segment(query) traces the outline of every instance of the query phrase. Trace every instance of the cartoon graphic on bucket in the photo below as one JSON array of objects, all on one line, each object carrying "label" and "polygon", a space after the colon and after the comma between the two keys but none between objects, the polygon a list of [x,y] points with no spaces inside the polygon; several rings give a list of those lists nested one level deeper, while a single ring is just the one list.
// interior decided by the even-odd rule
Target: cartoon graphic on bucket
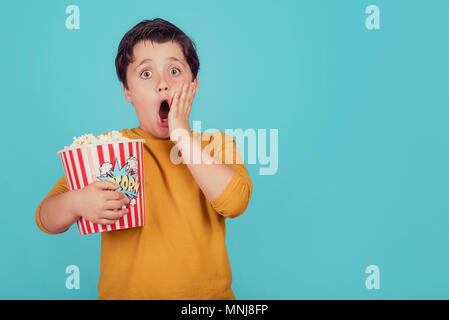
[{"label": "cartoon graphic on bucket", "polygon": [[117,158],[113,167],[110,162],[105,162],[101,165],[100,170],[100,176],[96,179],[104,181],[109,181],[115,184],[120,185],[121,189],[116,190],[116,191],[124,193],[126,197],[130,200],[130,205],[135,207],[136,201],[136,197],[138,197],[138,193],[140,186],[137,173],[138,167],[138,160],[133,156],[126,160],[125,164],[121,169],[119,167]]},{"label": "cartoon graphic on bucket", "polygon": [[107,142],[83,145],[62,150],[57,153],[60,157],[62,162],[67,183],[70,190],[76,190],[84,187],[91,183],[99,180],[106,181],[110,181],[120,186],[120,188],[114,191],[123,193],[131,202],[127,205],[128,213],[118,220],[115,224],[109,225],[104,225],[93,223],[81,217],[77,223],[80,234],[86,234],[126,229],[144,226],[145,221],[144,198],[143,161],[143,143],[146,141],[142,139],[131,139],[133,140]]}]

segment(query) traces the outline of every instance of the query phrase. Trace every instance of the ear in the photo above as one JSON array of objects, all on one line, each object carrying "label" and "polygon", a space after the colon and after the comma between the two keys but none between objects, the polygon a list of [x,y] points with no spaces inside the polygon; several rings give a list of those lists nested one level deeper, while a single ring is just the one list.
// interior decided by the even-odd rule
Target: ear
[{"label": "ear", "polygon": [[197,76],[192,82],[194,83],[196,88],[198,88],[198,85],[199,81]]},{"label": "ear", "polygon": [[132,103],[132,96],[130,90],[125,88],[123,82],[122,84],[122,88],[127,102]]}]

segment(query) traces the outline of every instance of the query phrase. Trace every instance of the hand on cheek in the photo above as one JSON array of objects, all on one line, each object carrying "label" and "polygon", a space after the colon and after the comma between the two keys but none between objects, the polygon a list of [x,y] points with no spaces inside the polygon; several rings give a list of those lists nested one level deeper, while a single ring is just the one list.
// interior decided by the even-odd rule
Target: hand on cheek
[{"label": "hand on cheek", "polygon": [[189,122],[189,118],[191,110],[193,99],[196,93],[196,87],[192,81],[189,85],[185,84],[180,92],[176,92],[174,96],[173,100],[168,116],[168,122],[170,135],[170,139],[176,144],[185,136],[190,136],[191,132]]}]

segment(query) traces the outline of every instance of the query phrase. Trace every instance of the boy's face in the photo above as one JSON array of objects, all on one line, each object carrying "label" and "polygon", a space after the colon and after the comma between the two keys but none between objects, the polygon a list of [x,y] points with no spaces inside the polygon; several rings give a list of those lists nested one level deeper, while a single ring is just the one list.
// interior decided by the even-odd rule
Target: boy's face
[{"label": "boy's face", "polygon": [[[133,104],[142,129],[159,138],[165,139],[170,137],[168,121],[163,121],[167,113],[167,109],[160,108],[162,101],[166,100],[171,105],[175,91],[181,91],[184,84],[189,84],[192,80],[193,76],[189,66],[186,61],[180,45],[176,42],[171,41],[160,44],[149,41],[142,41],[134,46],[133,53],[133,61],[128,65],[127,72],[127,76],[128,90],[122,85],[125,96],[127,101]],[[198,77],[194,81],[198,87]]]}]

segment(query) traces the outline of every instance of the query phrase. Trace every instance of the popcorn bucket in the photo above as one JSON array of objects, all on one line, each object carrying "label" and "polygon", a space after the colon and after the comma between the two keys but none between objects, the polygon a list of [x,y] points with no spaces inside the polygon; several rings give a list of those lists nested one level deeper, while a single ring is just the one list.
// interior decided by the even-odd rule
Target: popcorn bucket
[{"label": "popcorn bucket", "polygon": [[104,225],[93,223],[81,217],[77,222],[78,228],[81,235],[109,231],[119,230],[143,226],[145,222],[143,162],[143,144],[146,140],[141,139],[107,142],[79,146],[66,149],[57,152],[61,159],[63,166],[66,180],[70,190],[78,190],[96,181],[110,181],[122,187],[114,191],[124,193],[131,202],[127,205],[128,213],[122,217],[114,224],[108,225]]}]

